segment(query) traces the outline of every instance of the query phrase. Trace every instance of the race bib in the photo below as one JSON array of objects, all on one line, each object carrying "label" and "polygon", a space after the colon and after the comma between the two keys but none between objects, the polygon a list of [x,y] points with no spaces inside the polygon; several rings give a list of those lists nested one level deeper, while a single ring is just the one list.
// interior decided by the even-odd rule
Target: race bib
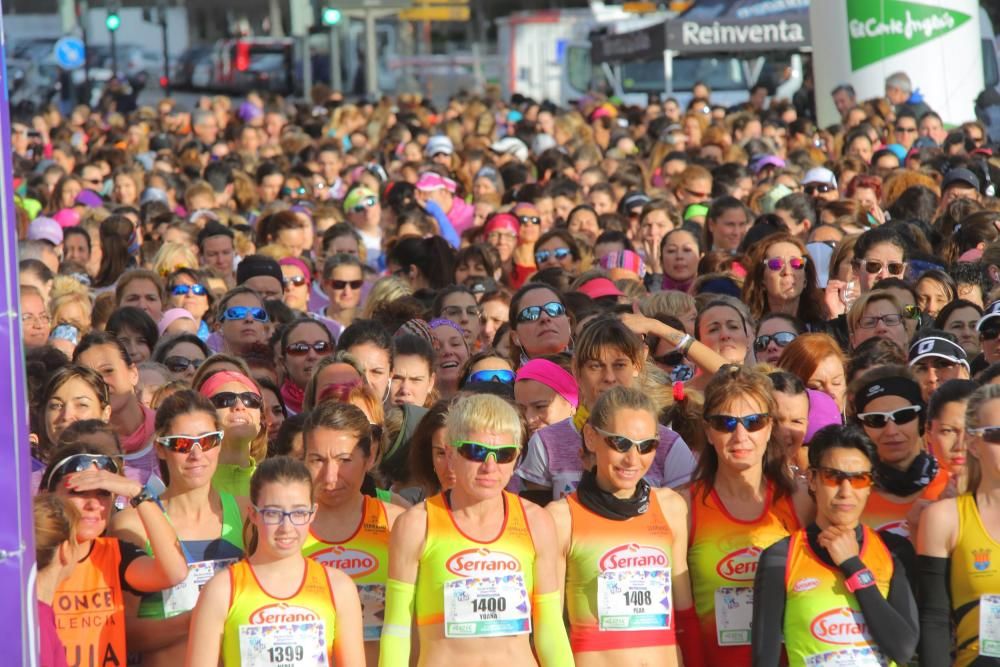
[{"label": "race bib", "polygon": [[751,643],[751,636],[753,589],[748,587],[721,587],[716,589],[714,597],[717,634],[718,646],[748,645]]},{"label": "race bib", "polygon": [[370,584],[361,584],[357,586],[362,608],[363,620],[363,631],[364,641],[376,641],[380,640],[384,619],[386,588],[384,584],[368,583]]},{"label": "race bib", "polygon": [[855,647],[842,650],[822,653],[809,656],[805,659],[804,667],[887,667],[889,663],[888,659],[877,650],[871,647]]},{"label": "race bib", "polygon": [[996,594],[981,595],[980,602],[979,648],[980,655],[990,657],[1000,657],[1000,595]]},{"label": "race bib", "polygon": [[649,570],[628,569],[603,571],[598,578],[598,608],[599,626],[602,631],[626,631],[660,629],[670,629],[672,621],[672,606],[670,568]]},{"label": "race bib", "polygon": [[531,629],[530,606],[523,575],[518,573],[503,576],[466,578],[447,582],[444,589],[445,625],[445,636],[449,638],[509,636],[529,633]]},{"label": "race bib", "polygon": [[297,623],[279,624],[243,625],[239,626],[240,655],[242,667],[323,667],[329,665],[325,639],[325,621],[318,620]]},{"label": "race bib", "polygon": [[218,572],[239,560],[234,558],[209,561],[202,561],[189,564],[189,571],[187,577],[179,584],[163,591],[163,605],[165,617],[172,617],[193,609],[197,603],[202,587]]}]

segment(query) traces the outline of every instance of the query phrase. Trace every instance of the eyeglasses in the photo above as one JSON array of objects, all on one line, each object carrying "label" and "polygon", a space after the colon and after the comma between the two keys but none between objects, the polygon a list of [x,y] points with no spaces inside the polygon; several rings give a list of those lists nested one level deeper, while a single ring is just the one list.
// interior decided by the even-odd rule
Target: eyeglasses
[{"label": "eyeglasses", "polygon": [[100,469],[120,475],[120,465],[114,457],[98,454],[79,453],[71,455],[61,460],[51,468],[45,486],[51,493],[54,489],[55,484],[66,475],[84,471],[96,465]]},{"label": "eyeglasses", "polygon": [[220,321],[240,320],[244,320],[250,317],[259,322],[265,323],[269,321],[269,315],[265,309],[258,307],[233,306],[226,309],[219,317]]},{"label": "eyeglasses", "polygon": [[452,443],[461,456],[470,462],[484,463],[491,455],[497,464],[505,464],[513,462],[518,457],[519,449],[518,445],[508,445],[496,446],[470,441],[460,441]]},{"label": "eyeglasses", "polygon": [[1000,426],[991,426],[987,427],[975,428],[966,429],[966,432],[971,435],[980,437],[985,442],[993,444],[1000,444]]},{"label": "eyeglasses", "polygon": [[262,396],[253,392],[242,392],[240,393],[228,391],[218,393],[208,398],[216,409],[224,409],[234,407],[238,398],[243,406],[248,409],[260,409],[262,406]]},{"label": "eyeglasses", "polygon": [[174,435],[157,438],[156,442],[161,445],[174,452],[181,454],[189,454],[196,445],[202,453],[215,448],[222,444],[223,436],[223,431],[213,431],[197,436],[190,436]]},{"label": "eyeglasses", "polygon": [[477,306],[469,306],[463,309],[461,306],[449,306],[442,309],[441,313],[445,318],[453,320],[462,316],[464,312],[469,318],[478,319],[481,315],[481,309]]},{"label": "eyeglasses", "polygon": [[757,413],[741,417],[726,415],[710,415],[705,417],[705,420],[712,429],[720,432],[731,433],[735,432],[738,425],[742,424],[745,430],[749,432],[753,432],[760,431],[768,425],[770,420],[770,415],[767,413]]},{"label": "eyeglasses", "polygon": [[172,373],[180,373],[185,371],[190,367],[196,370],[204,363],[205,359],[192,359],[177,355],[165,358],[164,364]]},{"label": "eyeglasses", "polygon": [[766,350],[769,345],[772,341],[782,348],[786,346],[796,338],[797,334],[790,332],[778,332],[771,335],[762,335],[757,337],[754,341],[754,349],[759,352]]},{"label": "eyeglasses", "polygon": [[898,314],[888,314],[888,315],[865,317],[860,319],[858,323],[859,328],[864,329],[874,329],[880,320],[888,327],[892,327],[900,325],[902,321],[902,315]]},{"label": "eyeglasses", "polygon": [[540,265],[546,262],[550,257],[554,257],[556,260],[560,261],[572,255],[572,251],[568,248],[559,248],[552,250],[544,250],[535,253],[535,258],[536,264]]},{"label": "eyeglasses", "polygon": [[297,509],[286,511],[274,508],[260,508],[255,505],[252,506],[261,518],[263,524],[276,526],[282,524],[286,517],[292,525],[302,526],[307,524],[314,513],[314,509]]},{"label": "eyeglasses", "polygon": [[469,375],[467,381],[468,383],[481,382],[492,382],[504,384],[513,384],[515,377],[514,371],[501,369],[499,370],[483,370],[474,372]]},{"label": "eyeglasses", "polygon": [[363,199],[357,204],[353,206],[351,210],[356,213],[360,213],[364,211],[368,208],[371,208],[375,206],[377,202],[376,197],[370,196]]},{"label": "eyeglasses", "polygon": [[803,189],[807,195],[812,195],[816,193],[821,193],[825,194],[836,189],[833,185],[825,183],[812,183],[804,186]]},{"label": "eyeglasses", "polygon": [[284,288],[288,288],[292,286],[299,287],[305,285],[307,281],[304,276],[290,276],[292,277],[283,278],[282,282]]},{"label": "eyeglasses", "polygon": [[804,269],[807,263],[807,259],[803,257],[792,257],[787,259],[779,257],[766,259],[764,262],[765,266],[772,272],[777,272],[782,271],[787,263],[793,270],[799,271]]},{"label": "eyeglasses", "polygon": [[851,472],[842,471],[838,469],[822,467],[812,469],[818,478],[825,486],[832,487],[839,487],[844,481],[848,481],[853,489],[863,489],[871,487],[874,481],[873,474],[871,471]]},{"label": "eyeglasses", "polygon": [[332,351],[332,345],[327,341],[321,340],[313,343],[299,342],[288,344],[285,348],[285,354],[292,356],[303,356],[307,355],[310,349],[314,350],[317,354],[326,354]]},{"label": "eyeglasses", "polygon": [[591,425],[595,432],[602,436],[608,445],[617,452],[623,454],[628,452],[634,446],[638,451],[640,455],[645,455],[656,450],[660,442],[659,438],[655,437],[642,440],[634,440],[626,436],[605,431],[595,426]]},{"label": "eyeglasses", "polygon": [[[345,280],[338,280],[334,279],[329,281],[331,286],[334,290],[343,290],[349,287],[351,289],[356,291],[361,289],[365,283],[362,279],[349,281]],[[406,275],[406,269],[401,269],[402,273],[396,272],[396,274],[402,275]]]},{"label": "eyeglasses", "polygon": [[546,313],[549,317],[553,318],[563,316],[567,313],[564,305],[558,302],[549,302],[540,306],[530,306],[523,309],[519,312],[516,319],[517,323],[521,323],[537,321],[541,316],[542,312]]},{"label": "eyeglasses", "polygon": [[905,262],[885,262],[878,260],[855,260],[855,266],[864,270],[870,274],[875,274],[880,273],[885,265],[890,275],[901,275],[905,269]]},{"label": "eyeglasses", "polygon": [[49,326],[51,323],[51,319],[49,315],[44,313],[38,316],[28,313],[22,314],[21,318],[22,322],[27,323],[32,326],[40,325],[43,326]]},{"label": "eyeglasses", "polygon": [[196,296],[205,296],[208,291],[206,287],[200,284],[195,284],[191,285],[176,285],[170,289],[173,296],[185,296],[190,293]]},{"label": "eyeglasses", "polygon": [[910,422],[916,419],[921,410],[921,406],[911,405],[887,412],[875,412],[859,413],[857,416],[864,426],[878,429],[885,428],[889,420],[898,425],[902,425]]},{"label": "eyeglasses", "polygon": [[540,226],[541,222],[541,218],[537,216],[518,216],[518,220],[519,220],[521,224],[528,224],[538,226]]}]

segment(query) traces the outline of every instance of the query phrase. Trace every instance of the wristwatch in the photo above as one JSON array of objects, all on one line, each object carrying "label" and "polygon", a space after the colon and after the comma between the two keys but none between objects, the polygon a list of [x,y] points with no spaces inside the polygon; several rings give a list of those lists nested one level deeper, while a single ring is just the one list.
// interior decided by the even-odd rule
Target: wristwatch
[{"label": "wristwatch", "polygon": [[845,580],[845,585],[848,591],[852,593],[864,588],[874,585],[876,582],[873,574],[867,567],[856,572]]},{"label": "wristwatch", "polygon": [[151,475],[149,479],[143,487],[139,494],[132,498],[129,502],[132,507],[136,508],[141,504],[147,501],[153,501],[158,503],[159,497],[165,489],[164,483],[155,475]]}]

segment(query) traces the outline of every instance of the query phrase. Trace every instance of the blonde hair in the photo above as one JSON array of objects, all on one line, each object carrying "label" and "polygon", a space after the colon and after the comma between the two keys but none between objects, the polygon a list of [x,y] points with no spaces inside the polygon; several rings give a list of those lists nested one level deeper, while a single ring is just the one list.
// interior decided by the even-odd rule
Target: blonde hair
[{"label": "blonde hair", "polygon": [[282,259],[295,256],[294,255],[293,251],[286,245],[278,243],[270,243],[257,249],[256,254],[266,256],[278,261]]},{"label": "blonde hair", "polygon": [[[49,308],[50,317],[54,326],[63,323],[67,323],[76,326],[79,331],[81,336],[90,330],[90,318],[93,307],[89,294],[74,291],[62,293],[55,297],[50,299]],[[85,321],[64,321],[58,316],[60,310],[74,304],[78,304],[82,306],[87,318]]]},{"label": "blonde hair", "polygon": [[650,414],[655,422],[657,418],[657,408],[652,399],[639,389],[621,386],[616,386],[609,389],[600,396],[595,403],[589,415],[589,421],[594,427],[606,430],[609,426],[615,414],[621,410],[627,409],[644,411]]},{"label": "blonde hair", "polygon": [[365,319],[371,319],[374,313],[387,303],[413,294],[413,290],[408,282],[396,276],[386,276],[379,279],[374,283],[365,303],[361,317]]},{"label": "blonde hair", "polygon": [[59,298],[70,295],[81,295],[87,297],[89,302],[89,289],[77,279],[67,275],[57,275],[53,277],[52,287],[49,295],[50,303]]},{"label": "blonde hair", "polygon": [[673,290],[652,293],[639,300],[639,308],[641,313],[647,317],[672,316],[680,319],[682,314],[691,310],[696,310],[696,302],[693,296],[686,293]]},{"label": "blonde hair", "polygon": [[52,493],[40,493],[33,498],[33,520],[37,570],[42,571],[52,563],[61,544],[68,541],[75,543],[75,530],[80,515],[74,506]]},{"label": "blonde hair", "polygon": [[847,321],[849,333],[853,334],[856,330],[865,310],[869,304],[880,301],[886,301],[890,302],[901,316],[903,315],[903,306],[894,294],[885,290],[875,290],[860,296],[852,305],[847,314]]},{"label": "blonde hair", "polygon": [[516,409],[509,403],[500,397],[488,394],[465,395],[455,401],[449,410],[445,425],[449,443],[466,439],[474,432],[486,432],[509,435],[513,438],[514,444],[521,447],[524,435],[522,421]]},{"label": "blonde hair", "polygon": [[[967,430],[980,427],[979,412],[989,401],[1000,399],[1000,385],[994,384],[987,384],[978,388],[969,398],[966,405],[965,426]],[[982,479],[982,467],[977,455],[973,455],[966,458],[967,482],[967,492],[973,494],[977,492]]]},{"label": "blonde hair", "polygon": [[198,270],[199,266],[198,259],[188,245],[174,242],[167,242],[162,245],[153,257],[152,264],[152,270],[158,275],[165,278],[178,269],[183,268]]}]

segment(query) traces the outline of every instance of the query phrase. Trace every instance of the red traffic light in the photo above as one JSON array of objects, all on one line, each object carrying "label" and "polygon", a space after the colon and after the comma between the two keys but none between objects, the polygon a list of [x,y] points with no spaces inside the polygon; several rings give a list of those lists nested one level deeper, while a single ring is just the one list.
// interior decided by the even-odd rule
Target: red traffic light
[{"label": "red traffic light", "polygon": [[244,42],[240,42],[236,44],[235,65],[236,71],[245,71],[249,68],[250,60],[250,47],[249,43]]},{"label": "red traffic light", "polygon": [[164,76],[160,76],[159,79],[159,84],[161,88],[167,88],[169,84],[169,80],[168,77]]}]

